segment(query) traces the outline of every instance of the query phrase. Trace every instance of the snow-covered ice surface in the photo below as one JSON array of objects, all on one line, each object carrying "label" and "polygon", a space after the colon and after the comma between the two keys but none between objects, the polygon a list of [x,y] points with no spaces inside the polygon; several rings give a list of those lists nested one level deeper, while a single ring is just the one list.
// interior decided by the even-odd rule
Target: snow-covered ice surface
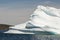
[{"label": "snow-covered ice surface", "polygon": [[30,20],[24,23],[16,25],[13,27],[13,26],[9,28],[10,29],[6,32],[3,33],[8,33],[21,34],[41,34],[42,33],[43,34],[48,33],[46,34],[50,33],[55,34],[60,34],[60,9],[59,9],[52,7],[39,5],[38,7],[37,5],[37,8],[34,12],[32,15],[31,13]]}]

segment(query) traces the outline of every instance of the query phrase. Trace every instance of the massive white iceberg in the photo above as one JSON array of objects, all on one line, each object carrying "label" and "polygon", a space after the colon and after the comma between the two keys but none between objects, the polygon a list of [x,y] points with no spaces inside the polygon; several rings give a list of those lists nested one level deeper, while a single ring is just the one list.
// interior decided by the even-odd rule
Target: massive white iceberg
[{"label": "massive white iceberg", "polygon": [[47,33],[48,34],[49,33],[60,34],[60,9],[59,9],[52,7],[39,5],[38,7],[37,5],[37,8],[34,12],[32,15],[31,13],[30,20],[24,23],[13,26],[9,28],[9,31],[3,33],[11,33],[24,34],[42,34],[40,33],[44,34]]}]

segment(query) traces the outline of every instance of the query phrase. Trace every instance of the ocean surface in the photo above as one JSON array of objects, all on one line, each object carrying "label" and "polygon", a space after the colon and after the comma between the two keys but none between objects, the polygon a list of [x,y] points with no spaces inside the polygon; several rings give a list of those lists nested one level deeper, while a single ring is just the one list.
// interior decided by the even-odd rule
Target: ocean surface
[{"label": "ocean surface", "polygon": [[26,34],[8,34],[0,33],[0,40],[60,40],[60,35],[40,35],[36,34],[38,35]]}]

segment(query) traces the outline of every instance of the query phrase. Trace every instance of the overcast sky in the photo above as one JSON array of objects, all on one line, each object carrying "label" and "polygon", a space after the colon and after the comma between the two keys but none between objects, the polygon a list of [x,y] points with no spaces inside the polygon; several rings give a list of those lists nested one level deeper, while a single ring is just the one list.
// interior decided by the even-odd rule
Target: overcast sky
[{"label": "overcast sky", "polygon": [[30,15],[31,15],[38,5],[39,5],[52,6],[58,8],[60,8],[60,0],[0,0],[0,24],[13,24],[13,25],[22,23],[27,21],[28,20]]}]

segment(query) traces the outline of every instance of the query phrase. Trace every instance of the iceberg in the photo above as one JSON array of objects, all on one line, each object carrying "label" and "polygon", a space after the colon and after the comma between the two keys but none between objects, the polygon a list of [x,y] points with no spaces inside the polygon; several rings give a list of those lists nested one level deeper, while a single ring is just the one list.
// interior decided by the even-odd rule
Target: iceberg
[{"label": "iceberg", "polygon": [[7,31],[3,33],[8,33],[21,34],[60,34],[60,9],[59,9],[52,7],[40,5],[38,5],[37,8],[33,13],[32,15],[31,13],[29,20],[30,18],[30,20],[24,23],[20,24],[10,27],[8,31]]}]

